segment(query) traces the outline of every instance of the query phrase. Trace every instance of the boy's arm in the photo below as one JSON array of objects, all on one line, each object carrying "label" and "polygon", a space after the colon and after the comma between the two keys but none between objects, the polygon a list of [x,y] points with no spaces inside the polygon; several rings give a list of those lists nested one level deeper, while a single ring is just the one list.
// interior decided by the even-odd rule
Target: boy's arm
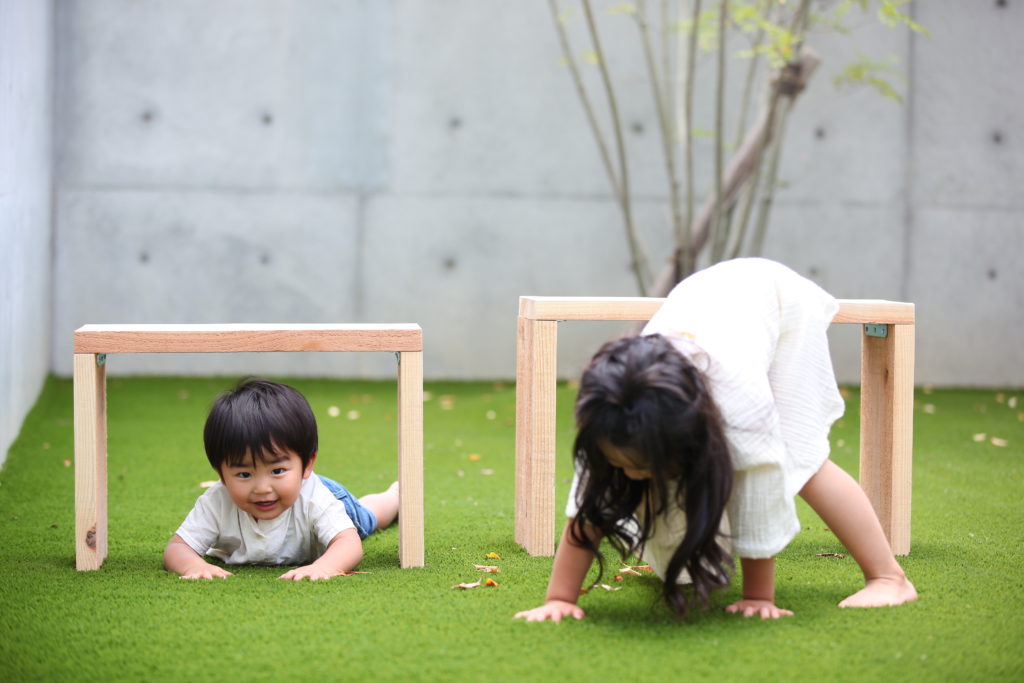
[{"label": "boy's arm", "polygon": [[743,599],[726,607],[726,611],[732,613],[741,612],[745,618],[758,615],[763,619],[768,618],[776,619],[782,616],[792,616],[793,612],[777,607],[774,602],[774,558],[757,559],[745,558],[740,558],[743,577]]},{"label": "boy's arm", "polygon": [[305,579],[316,580],[332,578],[357,567],[363,556],[362,544],[357,532],[353,527],[337,534],[330,542],[325,552],[311,564],[293,569],[280,576],[281,579],[298,581]]},{"label": "boy's arm", "polygon": [[233,574],[222,568],[207,562],[189,546],[176,533],[168,543],[164,552],[164,569],[180,574],[181,578],[190,579],[203,578],[201,579],[224,578]]},{"label": "boy's arm", "polygon": [[[557,623],[563,618],[570,616],[581,620],[585,615],[584,611],[576,604],[582,584],[594,558],[594,554],[589,550],[573,542],[570,533],[571,519],[564,529],[555,556],[544,605],[515,614],[513,618],[522,618],[528,621],[544,621],[549,619]],[[584,532],[596,543],[600,538],[600,534],[595,527],[587,525]]]}]

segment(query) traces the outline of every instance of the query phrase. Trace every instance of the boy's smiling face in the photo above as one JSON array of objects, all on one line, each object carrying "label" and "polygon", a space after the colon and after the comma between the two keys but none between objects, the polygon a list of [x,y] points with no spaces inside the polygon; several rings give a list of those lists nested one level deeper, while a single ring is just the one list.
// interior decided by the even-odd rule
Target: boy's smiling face
[{"label": "boy's smiling face", "polygon": [[221,479],[235,505],[256,520],[274,519],[293,505],[298,498],[303,481],[312,474],[315,455],[304,469],[300,455],[288,449],[281,449],[273,453],[267,453],[248,460],[236,465],[225,464],[221,466]]}]

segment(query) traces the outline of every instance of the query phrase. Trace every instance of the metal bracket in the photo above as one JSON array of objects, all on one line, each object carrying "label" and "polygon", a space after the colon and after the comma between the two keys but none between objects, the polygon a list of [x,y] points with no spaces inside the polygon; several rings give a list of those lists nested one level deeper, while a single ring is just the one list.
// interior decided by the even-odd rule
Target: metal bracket
[{"label": "metal bracket", "polygon": [[107,354],[103,353],[98,353],[100,354],[96,354],[96,362],[97,366],[104,366],[106,361]]},{"label": "metal bracket", "polygon": [[888,324],[864,324],[864,332],[866,336],[880,338],[886,338],[888,335]]}]

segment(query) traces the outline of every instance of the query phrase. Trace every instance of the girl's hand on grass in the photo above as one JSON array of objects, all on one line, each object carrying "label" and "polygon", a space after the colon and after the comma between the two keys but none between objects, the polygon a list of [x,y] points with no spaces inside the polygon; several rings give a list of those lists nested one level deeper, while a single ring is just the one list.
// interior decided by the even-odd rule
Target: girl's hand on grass
[{"label": "girl's hand on grass", "polygon": [[278,577],[283,580],[300,581],[306,579],[312,581],[329,579],[342,574],[342,572],[337,570],[321,567],[320,568],[313,564],[292,569]]},{"label": "girl's hand on grass", "polygon": [[783,616],[792,616],[793,612],[776,606],[772,601],[756,599],[744,599],[731,604],[724,609],[730,613],[741,613],[746,618],[758,615],[763,619],[777,619]]},{"label": "girl's hand on grass", "polygon": [[218,566],[203,562],[183,571],[180,576],[181,579],[203,579],[226,578],[234,574]]},{"label": "girl's hand on grass", "polygon": [[560,600],[550,600],[543,605],[530,610],[518,612],[513,617],[517,619],[522,618],[529,622],[550,620],[556,623],[560,622],[564,618],[571,616],[578,620],[584,618],[585,614],[584,610],[574,603]]}]

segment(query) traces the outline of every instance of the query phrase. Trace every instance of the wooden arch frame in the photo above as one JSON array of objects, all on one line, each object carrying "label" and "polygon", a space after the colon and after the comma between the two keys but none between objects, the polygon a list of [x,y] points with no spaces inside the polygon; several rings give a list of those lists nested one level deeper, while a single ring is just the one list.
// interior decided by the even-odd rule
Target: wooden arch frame
[{"label": "wooden arch frame", "polygon": [[399,560],[402,567],[424,566],[423,496],[423,407],[422,329],[416,324],[357,325],[353,324],[317,325],[278,324],[190,325],[139,325],[85,325],[74,332],[74,401],[76,565],[77,570],[98,570],[107,556],[107,463],[106,354],[156,353],[308,352],[357,352],[376,351],[395,352],[398,357],[398,463],[400,496],[399,525]]},{"label": "wooden arch frame", "polygon": [[[555,444],[557,324],[561,321],[644,321],[650,319],[666,299],[635,297],[554,297],[524,296],[520,298],[517,337],[515,540],[532,555],[547,556],[554,554],[555,530]],[[840,308],[832,323],[863,324],[861,371],[860,480],[881,522],[895,555],[907,555],[910,549],[915,309],[913,304],[878,300],[839,300]]]}]

